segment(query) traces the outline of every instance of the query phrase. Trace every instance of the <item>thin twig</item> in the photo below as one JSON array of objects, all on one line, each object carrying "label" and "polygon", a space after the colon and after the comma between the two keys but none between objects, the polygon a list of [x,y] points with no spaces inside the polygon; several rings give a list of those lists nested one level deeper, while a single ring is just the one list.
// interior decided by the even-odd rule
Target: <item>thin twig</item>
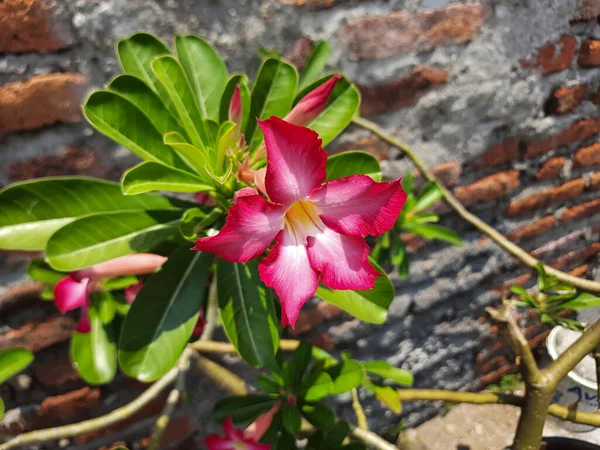
[{"label": "thin twig", "polygon": [[454,403],[485,404],[505,404],[518,406],[522,404],[523,397],[509,394],[497,394],[489,392],[471,392],[455,391],[435,389],[397,389],[400,401],[442,401]]},{"label": "thin twig", "polygon": [[[205,341],[199,340],[188,345],[195,350],[204,353],[232,354],[236,354],[237,352],[236,348],[230,342],[220,342],[207,340]],[[292,351],[296,349],[301,342],[297,340],[284,340],[279,341],[280,349],[284,351]]]},{"label": "thin twig", "polygon": [[354,410],[357,420],[357,424],[358,428],[369,431],[366,415],[358,397],[358,392],[356,388],[352,388],[352,406]]},{"label": "thin twig", "polygon": [[[356,117],[351,120],[363,128],[368,130],[384,141],[400,150],[408,157],[427,180],[437,183],[446,202],[459,216],[474,226],[481,232],[486,235],[506,251],[529,267],[533,268],[541,262],[522,249],[486,223],[468,211],[462,204],[437,178],[425,165],[424,163],[409,146],[385,131],[375,123],[360,117]],[[572,285],[584,291],[596,293],[600,293],[600,282],[585,279],[571,275],[546,265],[544,265],[546,272],[557,277],[561,281]]]},{"label": "thin twig", "polygon": [[165,375],[157,381],[132,402],[115,410],[109,414],[92,419],[73,424],[57,427],[39,430],[22,434],[0,445],[0,450],[8,450],[22,446],[32,445],[38,443],[47,441],[64,439],[105,428],[122,421],[130,417],[142,409],[151,401],[157,397],[162,391],[174,381],[178,373],[178,368],[173,368]]}]

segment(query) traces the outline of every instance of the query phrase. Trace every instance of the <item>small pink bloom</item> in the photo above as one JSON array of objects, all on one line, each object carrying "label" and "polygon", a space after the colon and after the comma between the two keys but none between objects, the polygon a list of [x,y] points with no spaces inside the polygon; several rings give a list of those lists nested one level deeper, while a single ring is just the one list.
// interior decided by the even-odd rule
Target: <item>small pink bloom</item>
[{"label": "small pink bloom", "polygon": [[294,326],[302,305],[314,294],[320,282],[335,290],[365,290],[373,288],[375,279],[380,275],[368,262],[369,247],[363,238],[368,235],[376,236],[390,230],[397,219],[407,197],[398,180],[391,182],[376,182],[366,175],[353,175],[325,183],[327,154],[323,151],[318,134],[307,128],[296,126],[276,117],[260,122],[265,138],[267,161],[264,189],[269,200],[259,194],[238,196],[226,219],[226,223],[218,235],[198,239],[194,249],[213,253],[229,262],[245,262],[262,254],[272,242],[276,243],[267,256],[259,264],[260,277],[266,285],[274,289],[282,304],[282,323]]},{"label": "small pink bloom", "polygon": [[259,441],[265,433],[270,427],[274,417],[280,409],[283,403],[277,402],[271,409],[265,413],[259,416],[253,423],[248,426],[244,432],[244,437],[255,441]]},{"label": "small pink bloom", "polygon": [[79,281],[75,281],[70,275],[57,283],[54,288],[54,303],[63,315],[72,310],[79,308],[81,309],[81,318],[75,330],[80,333],[88,333],[90,330],[90,323],[88,314],[88,310],[91,304],[91,300],[88,293],[89,279],[85,278]]},{"label": "small pink bloom", "polygon": [[242,105],[240,89],[240,85],[237,83],[230,102],[228,114],[228,120],[236,124],[241,129],[242,117]]},{"label": "small pink bloom", "polygon": [[205,442],[209,450],[270,450],[272,444],[261,444],[254,440],[245,437],[243,431],[234,427],[232,419],[228,414],[223,424],[223,429],[225,433],[225,436],[221,436],[217,434],[212,434],[205,439]]},{"label": "small pink bloom", "polygon": [[200,337],[201,336],[205,326],[207,322],[206,321],[204,317],[204,309],[201,309],[200,312],[197,322],[192,333],[192,335],[196,337]]},{"label": "small pink bloom", "polygon": [[124,293],[126,300],[129,304],[133,303],[135,299],[141,290],[143,286],[143,281],[140,280],[138,283],[128,286],[124,291]]},{"label": "small pink bloom", "polygon": [[284,120],[295,125],[305,126],[319,115],[323,110],[327,104],[330,96],[336,84],[341,77],[338,73],[327,81],[303,97],[289,113],[285,116]]},{"label": "small pink bloom", "polygon": [[195,200],[198,204],[206,206],[212,206],[216,205],[216,202],[214,198],[207,194],[202,192],[197,192],[195,195]]},{"label": "small pink bloom", "polygon": [[76,271],[71,273],[71,277],[77,281],[87,278],[90,279],[93,284],[99,280],[104,279],[127,275],[141,275],[154,273],[168,258],[154,254],[145,254],[141,253],[128,255],[112,259],[95,265],[89,268]]}]

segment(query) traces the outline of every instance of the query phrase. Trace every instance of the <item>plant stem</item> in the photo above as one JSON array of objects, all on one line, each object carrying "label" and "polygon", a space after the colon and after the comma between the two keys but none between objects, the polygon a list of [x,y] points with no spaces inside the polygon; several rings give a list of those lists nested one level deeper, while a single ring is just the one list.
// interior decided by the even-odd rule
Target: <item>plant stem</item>
[{"label": "plant stem", "polygon": [[598,400],[599,404],[598,407],[598,411],[600,411],[600,344],[597,344],[592,354],[595,361],[596,373],[597,395]]},{"label": "plant stem", "polygon": [[361,404],[358,396],[358,392],[356,388],[352,388],[352,406],[356,415],[358,428],[365,430],[369,430],[366,416]]},{"label": "plant stem", "polygon": [[139,411],[155,398],[168,386],[174,381],[178,373],[178,368],[173,368],[165,375],[157,381],[132,402],[113,411],[109,414],[92,419],[69,425],[39,430],[22,434],[0,445],[0,450],[8,450],[22,446],[30,446],[37,443],[53,440],[58,440],[71,437],[105,428],[124,420],[130,417]]},{"label": "plant stem", "polygon": [[379,450],[397,450],[399,448],[385,440],[375,433],[356,427],[352,427],[350,433],[356,438],[362,441],[369,446],[373,447]]},{"label": "plant stem", "polygon": [[[509,240],[500,233],[476,216],[470,213],[460,202],[435,176],[409,146],[385,131],[375,123],[360,117],[356,117],[351,120],[363,128],[368,130],[384,141],[400,150],[408,157],[427,180],[437,183],[446,202],[460,217],[474,226],[481,232],[486,235],[506,251],[529,267],[533,268],[541,262]],[[561,281],[572,285],[584,291],[596,293],[600,293],[600,283],[571,275],[543,264],[547,273],[555,276]]]},{"label": "plant stem", "polygon": [[538,386],[526,384],[526,391],[517,428],[513,445],[513,450],[539,450],[541,445],[543,430],[554,389],[547,386],[538,387]]},{"label": "plant stem", "polygon": [[[202,341],[198,340],[188,346],[199,352],[206,353],[231,354],[236,354],[237,352],[233,344],[226,342],[208,341],[210,340]],[[292,351],[296,349],[301,342],[297,340],[284,340],[280,340],[280,348],[284,351]]]},{"label": "plant stem", "polygon": [[442,401],[454,403],[487,404],[506,404],[518,406],[522,405],[523,397],[512,395],[496,394],[489,392],[484,392],[480,393],[472,392],[454,391],[434,389],[398,389],[397,391],[401,401],[413,401],[417,400],[426,401]]}]

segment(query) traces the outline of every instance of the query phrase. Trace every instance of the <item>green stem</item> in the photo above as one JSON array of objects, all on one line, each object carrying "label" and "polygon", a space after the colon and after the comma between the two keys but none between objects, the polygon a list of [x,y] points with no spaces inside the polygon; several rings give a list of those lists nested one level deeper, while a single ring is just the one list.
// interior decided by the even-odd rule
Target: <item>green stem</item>
[{"label": "green stem", "polygon": [[517,428],[513,445],[513,450],[539,450],[541,445],[542,439],[543,429],[553,393],[553,389],[546,387],[548,386],[540,387],[526,385],[526,391]]},{"label": "green stem", "polygon": [[356,388],[352,388],[352,406],[356,415],[358,428],[369,431],[366,415],[363,409],[358,396],[358,392]]},{"label": "green stem", "polygon": [[[414,153],[410,147],[388,133],[373,122],[356,116],[352,122],[370,131],[384,141],[400,150],[408,157],[427,180],[437,183],[442,193],[444,199],[453,210],[462,218],[473,225],[481,232],[486,235],[506,251],[526,265],[532,268],[541,263],[534,257],[509,240],[489,225],[468,211],[460,202],[437,178],[425,165],[421,159]],[[543,265],[547,273],[556,277],[563,282],[570,284],[584,291],[596,293],[600,293],[600,283],[574,276],[548,266]]]}]

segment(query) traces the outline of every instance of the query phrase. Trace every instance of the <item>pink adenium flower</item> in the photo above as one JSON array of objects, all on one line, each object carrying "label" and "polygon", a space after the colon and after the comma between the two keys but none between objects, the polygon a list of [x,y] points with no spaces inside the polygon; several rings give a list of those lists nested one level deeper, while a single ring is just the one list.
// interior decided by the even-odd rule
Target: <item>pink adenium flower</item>
[{"label": "pink adenium flower", "polygon": [[316,133],[310,129],[293,125],[279,118],[273,117],[260,123],[265,137],[267,161],[263,192],[269,199],[246,187],[237,197],[235,203],[230,209],[224,227],[216,236],[199,238],[194,249],[212,253],[230,262],[246,262],[259,256],[275,241],[274,245],[267,257],[259,262],[259,274],[264,283],[275,290],[282,304],[282,323],[294,326],[302,305],[314,294],[320,282],[335,290],[364,290],[373,288],[375,279],[380,275],[368,262],[369,247],[363,238],[368,235],[377,235],[390,230],[407,198],[398,180],[391,182],[376,182],[366,175],[353,175],[325,183],[327,156]]},{"label": "pink adenium flower", "polygon": [[223,431],[225,432],[225,436],[221,436],[217,434],[210,435],[204,440],[209,450],[270,450],[272,444],[261,444],[250,438],[245,437],[243,430],[234,427],[232,419],[228,414],[223,424]]},{"label": "pink adenium flower", "polygon": [[236,84],[234,91],[231,98],[228,113],[228,120],[234,123],[239,127],[241,127],[242,117],[242,105],[240,89],[240,85]]},{"label": "pink adenium flower", "polygon": [[75,281],[70,275],[56,283],[54,290],[54,303],[63,315],[70,311],[80,308],[81,312],[80,320],[75,330],[80,333],[88,333],[91,328],[88,314],[88,310],[91,305],[91,300],[88,291],[89,278],[85,278],[80,281]]},{"label": "pink adenium flower", "polygon": [[282,402],[278,402],[268,411],[262,414],[252,423],[248,426],[244,432],[244,437],[258,442],[271,426],[273,419],[282,406]]},{"label": "pink adenium flower", "polygon": [[341,77],[339,74],[335,74],[333,77],[303,97],[289,113],[283,118],[288,122],[296,125],[305,126],[319,115],[327,105],[330,96],[335,86]]}]

